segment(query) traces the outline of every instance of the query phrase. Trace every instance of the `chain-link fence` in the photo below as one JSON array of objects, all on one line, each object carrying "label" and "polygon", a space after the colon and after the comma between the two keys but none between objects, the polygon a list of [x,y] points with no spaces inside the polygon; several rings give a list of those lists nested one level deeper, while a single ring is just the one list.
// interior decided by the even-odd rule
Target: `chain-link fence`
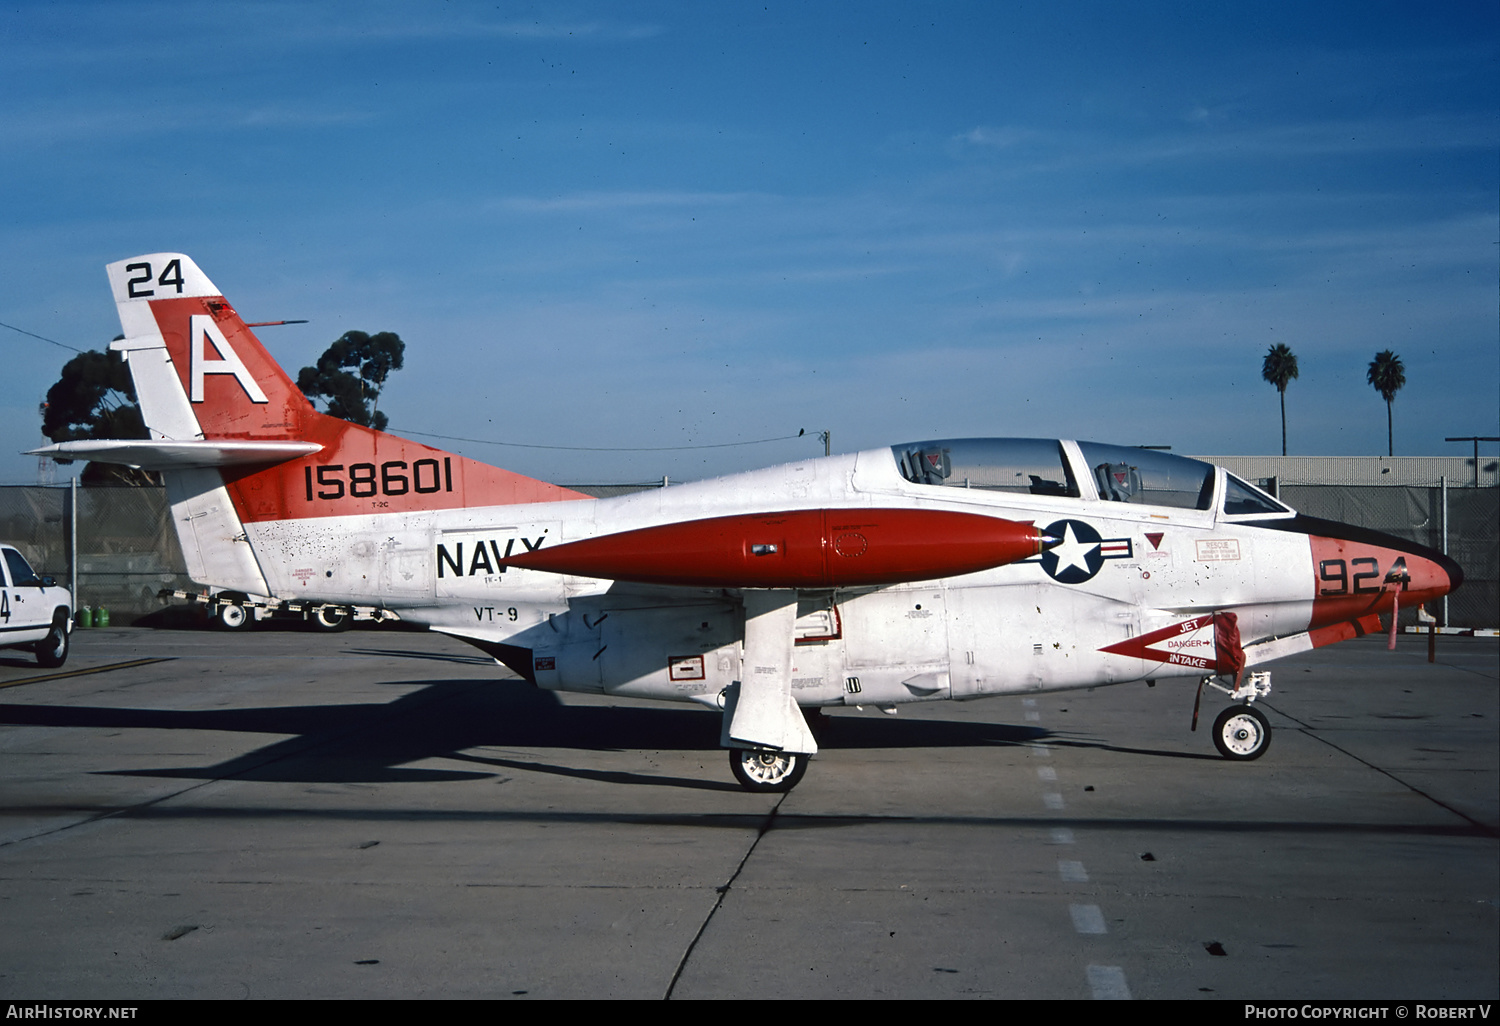
[{"label": "chain-link fence", "polygon": [[[108,487],[77,489],[78,581],[75,605],[109,609],[112,623],[126,624],[164,607],[157,594],[163,589],[202,590],[186,577],[185,563],[170,523],[165,489],[158,487]],[[72,520],[69,487],[0,487],[0,539],[17,547],[40,575],[52,576],[64,586],[69,582],[69,531]]]},{"label": "chain-link fence", "polygon": [[[1280,497],[1303,513],[1375,529],[1449,553],[1465,571],[1465,585],[1447,599],[1447,625],[1494,628],[1500,621],[1500,488],[1325,485],[1283,485]],[[78,493],[78,605],[107,606],[115,623],[126,623],[163,607],[156,594],[163,589],[193,590],[169,517],[165,489],[149,487],[79,488]],[[69,488],[0,487],[0,540],[16,545],[39,572],[64,582],[69,578]],[[1416,622],[1408,611],[1402,622]],[[1442,607],[1429,611],[1443,618]]]}]

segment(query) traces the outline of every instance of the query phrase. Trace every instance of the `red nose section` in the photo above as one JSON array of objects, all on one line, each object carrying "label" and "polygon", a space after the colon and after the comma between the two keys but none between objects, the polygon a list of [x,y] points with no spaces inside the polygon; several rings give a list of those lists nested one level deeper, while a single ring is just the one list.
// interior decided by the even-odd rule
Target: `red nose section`
[{"label": "red nose section", "polygon": [[1349,531],[1365,535],[1355,539],[1312,535],[1310,539],[1315,579],[1312,628],[1355,620],[1372,613],[1389,614],[1393,593],[1400,607],[1414,607],[1450,593],[1463,579],[1458,565],[1440,553],[1388,536]]},{"label": "red nose section", "polygon": [[968,574],[1028,558],[1041,552],[1045,538],[1033,524],[949,511],[894,509],[826,509],[710,518],[616,533],[525,553],[505,561],[508,566],[630,582],[719,587],[796,588],[882,585]]}]

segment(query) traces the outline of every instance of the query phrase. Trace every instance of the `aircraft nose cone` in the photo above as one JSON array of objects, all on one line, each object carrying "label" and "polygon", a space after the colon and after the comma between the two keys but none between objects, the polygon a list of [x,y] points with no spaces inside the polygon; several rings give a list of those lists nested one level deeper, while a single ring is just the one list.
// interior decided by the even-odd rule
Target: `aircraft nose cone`
[{"label": "aircraft nose cone", "polygon": [[1455,561],[1435,550],[1392,536],[1361,528],[1307,518],[1303,523],[1318,528],[1310,533],[1315,582],[1314,619],[1319,626],[1390,611],[1393,593],[1400,608],[1409,608],[1428,603],[1456,589],[1463,582],[1463,572]]},{"label": "aircraft nose cone", "polygon": [[[1462,584],[1464,577],[1462,569],[1456,562],[1444,555],[1435,553],[1430,556],[1409,554],[1405,557],[1411,579],[1407,583],[1407,591],[1416,597],[1413,602],[1423,602],[1438,598],[1455,590]],[[1403,600],[1402,605],[1409,604]]]}]

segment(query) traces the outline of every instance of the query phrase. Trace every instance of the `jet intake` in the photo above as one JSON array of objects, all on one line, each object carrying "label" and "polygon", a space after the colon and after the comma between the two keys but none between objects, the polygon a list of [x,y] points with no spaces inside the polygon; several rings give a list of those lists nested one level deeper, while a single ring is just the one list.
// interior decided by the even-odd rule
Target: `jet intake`
[{"label": "jet intake", "polygon": [[810,510],[717,517],[614,533],[519,554],[503,561],[507,566],[620,581],[691,586],[746,588],[818,588],[885,585],[969,574],[1033,557],[1056,540],[1046,538],[1035,525],[969,513],[936,510],[855,508]]}]

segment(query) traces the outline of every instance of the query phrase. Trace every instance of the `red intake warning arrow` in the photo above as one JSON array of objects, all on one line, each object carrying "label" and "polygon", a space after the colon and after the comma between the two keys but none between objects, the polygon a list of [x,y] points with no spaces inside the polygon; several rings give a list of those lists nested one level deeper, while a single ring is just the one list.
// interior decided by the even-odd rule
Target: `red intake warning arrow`
[{"label": "red intake warning arrow", "polygon": [[1216,673],[1237,673],[1244,665],[1244,655],[1240,645],[1236,614],[1219,613],[1201,616],[1105,647],[1098,651],[1175,665],[1182,665]]}]

